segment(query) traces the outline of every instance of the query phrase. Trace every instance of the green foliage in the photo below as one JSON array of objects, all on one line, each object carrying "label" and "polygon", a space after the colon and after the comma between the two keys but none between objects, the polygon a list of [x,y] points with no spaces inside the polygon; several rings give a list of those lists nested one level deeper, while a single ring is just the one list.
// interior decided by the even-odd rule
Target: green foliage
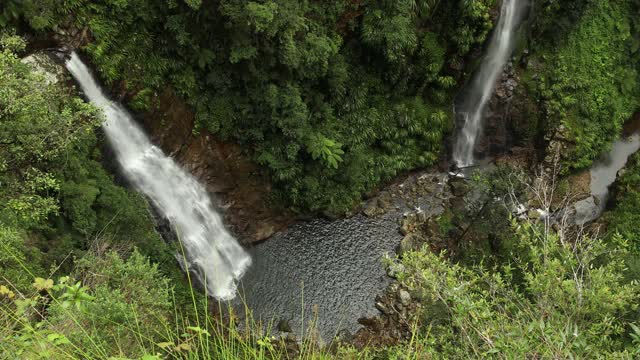
[{"label": "green foliage", "polygon": [[[343,212],[351,208],[364,192],[403,171],[433,164],[441,149],[440,144],[451,123],[450,105],[455,85],[463,74],[450,68],[446,64],[458,64],[471,48],[482,43],[492,25],[489,14],[494,0],[442,2],[438,1],[379,1],[319,3],[315,2],[222,0],[202,6],[200,1],[163,1],[143,0],[126,2],[114,0],[63,2],[54,6],[55,0],[48,0],[22,11],[24,17],[36,30],[55,26],[87,28],[93,39],[85,48],[104,80],[129,94],[131,106],[136,110],[147,110],[153,103],[153,94],[166,85],[172,86],[196,111],[195,132],[208,130],[224,140],[238,142],[261,164],[267,168],[276,187],[276,196],[298,210]],[[90,229],[92,222],[89,218],[83,227]]]},{"label": "green foliage", "polygon": [[[533,68],[535,72],[542,71],[538,81],[538,92],[543,101],[549,124],[552,129],[560,124],[565,125],[568,131],[569,140],[575,142],[575,148],[565,156],[567,169],[578,169],[587,167],[596,158],[609,147],[612,141],[619,135],[622,125],[640,105],[638,101],[640,91],[638,49],[634,44],[639,33],[633,15],[633,1],[600,1],[589,1],[584,5],[574,3],[575,8],[568,10],[570,18],[576,18],[567,37],[552,43],[547,46],[541,45],[544,49],[540,60],[546,62],[541,69]],[[554,24],[553,32],[559,33]]]},{"label": "green foliage", "polygon": [[[26,48],[23,40],[4,31],[0,36],[0,168],[0,223],[3,245],[12,257],[1,260],[6,281],[24,285],[24,262],[31,264],[39,276],[42,268],[54,266],[65,273],[72,268],[74,257],[81,257],[92,241],[98,240],[114,244],[136,244],[145,255],[152,256],[162,267],[162,271],[173,276],[178,272],[170,248],[155,231],[148,206],[142,197],[115,184],[112,177],[102,166],[97,131],[101,118],[96,109],[69,93],[68,88],[52,81],[51,76],[34,71],[31,65],[20,61],[15,52]],[[46,56],[40,55],[38,63],[46,71],[57,71],[56,65],[46,60]]]},{"label": "green foliage", "polygon": [[483,358],[496,356],[502,358],[535,358],[631,357],[638,352],[625,338],[631,331],[629,317],[639,306],[636,301],[640,288],[637,282],[628,283],[623,280],[625,265],[623,259],[628,252],[626,244],[620,237],[613,238],[612,243],[606,244],[599,240],[584,238],[568,241],[535,225],[514,222],[513,229],[519,240],[517,248],[511,253],[510,260],[492,270],[479,265],[468,267],[450,263],[445,257],[433,254],[427,249],[406,254],[402,261],[407,271],[399,277],[403,285],[409,288],[415,298],[421,299],[424,308],[419,314],[420,320],[424,323],[420,337],[424,337],[423,353],[439,358]]},{"label": "green foliage", "polygon": [[48,321],[53,329],[63,325],[61,333],[79,348],[88,350],[89,356],[100,357],[102,353],[130,357],[138,357],[144,355],[147,349],[153,349],[155,342],[159,342],[168,324],[168,316],[170,312],[170,291],[167,279],[162,276],[157,266],[150,264],[148,259],[135,250],[125,261],[116,252],[109,252],[98,257],[94,255],[87,256],[78,261],[75,276],[82,279],[82,283],[66,281],[62,284],[61,293],[49,308],[50,315]]},{"label": "green foliage", "polygon": [[0,224],[0,274],[1,272],[0,283],[3,286],[7,286],[18,291],[24,291],[30,287],[30,282],[34,275],[40,275],[44,273],[41,264],[41,254],[36,250],[28,247],[25,243],[25,236],[14,229],[5,227]]},{"label": "green foliage", "polygon": [[614,191],[616,204],[614,209],[604,214],[604,221],[608,227],[607,232],[609,237],[620,235],[630,241],[631,252],[625,258],[628,270],[627,273],[627,278],[631,280],[640,278],[640,227],[637,225],[640,224],[640,155],[636,154],[630,158],[622,176],[617,180]]},{"label": "green foliage", "polygon": [[614,210],[606,216],[611,233],[618,233],[624,237],[633,241],[635,251],[640,254],[640,225],[640,155],[636,154],[630,158],[622,176],[618,180],[615,185],[616,201],[616,206]]},{"label": "green foliage", "polygon": [[60,87],[49,84],[44,75],[33,72],[30,66],[19,61],[14,51],[23,47],[18,38],[3,36],[0,58],[0,81],[3,85],[0,95],[0,152],[0,182],[4,183],[1,194],[0,217],[28,227],[42,224],[49,214],[55,214],[58,209],[56,200],[53,195],[60,190],[60,179],[55,176],[54,172],[64,158],[65,153],[73,144],[92,132],[97,123],[95,110],[78,98],[72,99],[65,95]]},{"label": "green foliage", "polygon": [[[288,358],[285,342],[270,335],[269,331],[248,317],[245,329],[238,328],[233,320],[226,324],[212,314],[207,302],[189,304],[200,317],[184,317],[184,305],[172,301],[170,283],[149,260],[135,251],[126,259],[112,251],[89,255],[79,261],[72,277],[63,277],[57,280],[36,278],[29,289],[17,293],[0,285],[0,353],[21,358],[108,359],[275,359]],[[317,359],[343,358],[347,355],[371,356],[370,351],[358,352],[348,347],[336,349],[334,356],[318,349],[308,338],[299,345],[300,358]],[[190,288],[192,296],[196,297],[195,289]]]}]

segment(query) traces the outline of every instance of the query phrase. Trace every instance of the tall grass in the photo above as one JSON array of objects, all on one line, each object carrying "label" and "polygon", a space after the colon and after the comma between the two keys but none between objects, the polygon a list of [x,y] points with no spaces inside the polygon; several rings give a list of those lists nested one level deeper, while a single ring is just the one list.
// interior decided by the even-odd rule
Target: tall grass
[{"label": "tall grass", "polygon": [[[320,347],[312,334],[316,333],[316,318],[306,325],[302,323],[302,336],[297,339],[274,336],[272,320],[267,324],[255,320],[251,311],[242,298],[242,321],[230,303],[212,300],[197,290],[187,266],[185,272],[190,305],[178,300],[175,291],[171,290],[172,314],[156,314],[158,322],[162,324],[161,331],[148,332],[135,306],[130,306],[130,317],[116,324],[109,318],[100,314],[92,314],[92,319],[99,319],[102,324],[114,323],[122,331],[107,339],[96,338],[100,324],[83,319],[83,307],[65,307],[61,304],[68,299],[64,294],[51,288],[20,291],[9,280],[0,276],[0,280],[7,284],[5,294],[0,293],[0,359],[40,358],[63,359],[121,359],[136,353],[139,359],[292,359],[328,359],[336,357],[334,347]],[[48,311],[53,304],[63,313],[64,322],[59,315],[53,322]],[[22,269],[35,279],[37,274],[31,273],[27,264],[20,262]],[[188,264],[181,246],[179,247],[185,264]],[[329,348],[334,348],[334,354],[328,352]],[[305,315],[302,309],[302,320]]]}]

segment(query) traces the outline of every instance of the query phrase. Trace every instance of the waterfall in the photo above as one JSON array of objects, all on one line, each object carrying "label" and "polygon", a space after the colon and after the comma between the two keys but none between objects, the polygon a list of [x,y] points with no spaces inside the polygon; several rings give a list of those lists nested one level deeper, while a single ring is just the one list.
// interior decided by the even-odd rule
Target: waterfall
[{"label": "waterfall", "polygon": [[471,86],[459,112],[464,117],[464,124],[457,138],[453,154],[453,158],[457,168],[465,168],[474,164],[474,151],[477,140],[481,133],[482,122],[486,106],[493,93],[497,79],[502,72],[513,49],[514,33],[517,27],[519,14],[525,8],[519,3],[524,3],[524,0],[503,0],[499,20],[491,38],[487,53],[481,64],[478,72],[472,81]]},{"label": "waterfall", "polygon": [[225,228],[220,216],[214,209],[210,198],[202,185],[167,156],[158,147],[153,145],[125,108],[120,104],[109,100],[104,94],[89,70],[76,53],[72,53],[71,57],[66,63],[67,68],[79,84],[89,101],[102,109],[105,115],[105,120],[102,126],[125,175],[137,189],[146,195],[157,209],[170,221],[182,244],[189,269],[194,272],[209,294],[220,299],[232,299],[236,292],[236,281],[240,278],[251,263],[251,258]]}]

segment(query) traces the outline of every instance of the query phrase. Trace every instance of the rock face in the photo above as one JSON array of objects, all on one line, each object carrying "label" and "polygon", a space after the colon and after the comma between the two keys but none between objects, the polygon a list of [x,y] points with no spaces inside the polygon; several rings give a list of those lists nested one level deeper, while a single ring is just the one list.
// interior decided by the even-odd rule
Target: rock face
[{"label": "rock face", "polygon": [[514,94],[517,89],[519,80],[511,62],[506,67],[496,87],[494,94],[489,102],[482,135],[479,140],[475,151],[483,156],[489,156],[493,157],[502,154],[512,146],[514,137],[511,133],[510,125],[513,122],[511,118],[516,113],[512,111],[512,105]]},{"label": "rock face", "polygon": [[223,210],[226,223],[244,244],[265,240],[277,231],[282,229],[292,222],[294,218],[292,214],[284,210],[270,207],[268,198],[271,188],[266,175],[246,157],[239,146],[222,142],[205,133],[198,135],[193,134],[194,115],[190,108],[169,89],[156,96],[154,109],[140,116],[141,122],[151,136],[153,142],[158,145],[207,187],[208,191],[219,201],[218,207]]},{"label": "rock face", "polygon": [[[533,102],[527,88],[521,84],[521,69],[517,63],[509,62],[505,68],[488,103],[482,128],[482,133],[476,145],[475,152],[477,158],[484,158],[488,157],[500,159],[505,156],[509,158],[508,162],[515,161],[519,163],[528,162],[535,157],[534,144],[537,126],[537,117],[532,115],[538,113],[537,104]],[[457,124],[463,123],[463,114],[458,114]],[[462,100],[466,94],[463,93],[458,100]],[[515,155],[516,159],[512,159],[510,155]]]},{"label": "rock face", "polygon": [[43,76],[43,82],[47,85],[56,84],[64,79],[65,69],[53,59],[49,53],[45,52],[36,52],[22,59],[21,62],[31,65],[35,72]]}]

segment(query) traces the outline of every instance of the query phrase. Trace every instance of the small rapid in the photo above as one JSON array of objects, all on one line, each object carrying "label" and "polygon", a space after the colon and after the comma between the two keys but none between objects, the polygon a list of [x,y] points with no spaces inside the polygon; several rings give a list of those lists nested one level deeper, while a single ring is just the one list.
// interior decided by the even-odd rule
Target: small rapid
[{"label": "small rapid", "polygon": [[194,272],[209,295],[225,300],[235,297],[237,282],[243,275],[251,263],[251,258],[226,229],[220,216],[214,209],[212,202],[204,187],[192,176],[179,166],[159,148],[151,143],[140,127],[136,124],[128,111],[120,104],[112,101],[104,94],[88,68],[74,51],[65,66],[79,84],[89,101],[103,110],[105,117],[102,127],[126,177],[137,189],[148,197],[161,214],[169,220],[178,236],[183,247],[186,264],[181,254],[176,255],[182,266],[188,265],[188,270]]},{"label": "small rapid", "polygon": [[607,202],[609,198],[609,187],[616,181],[618,172],[625,166],[630,156],[640,150],[640,131],[636,131],[630,134],[627,134],[613,143],[611,150],[596,161],[590,170],[590,191],[591,195],[587,198],[577,202],[572,206],[575,210],[575,224],[582,225],[599,218],[606,209]]},{"label": "small rapid", "polygon": [[493,94],[498,77],[502,72],[514,47],[515,32],[522,14],[526,9],[524,0],[503,0],[498,23],[494,31],[488,47],[488,51],[472,81],[466,97],[461,105],[456,111],[464,119],[464,123],[458,135],[453,151],[453,159],[457,168],[462,169],[474,165],[474,152],[477,140],[481,134],[484,115],[487,104]]}]

